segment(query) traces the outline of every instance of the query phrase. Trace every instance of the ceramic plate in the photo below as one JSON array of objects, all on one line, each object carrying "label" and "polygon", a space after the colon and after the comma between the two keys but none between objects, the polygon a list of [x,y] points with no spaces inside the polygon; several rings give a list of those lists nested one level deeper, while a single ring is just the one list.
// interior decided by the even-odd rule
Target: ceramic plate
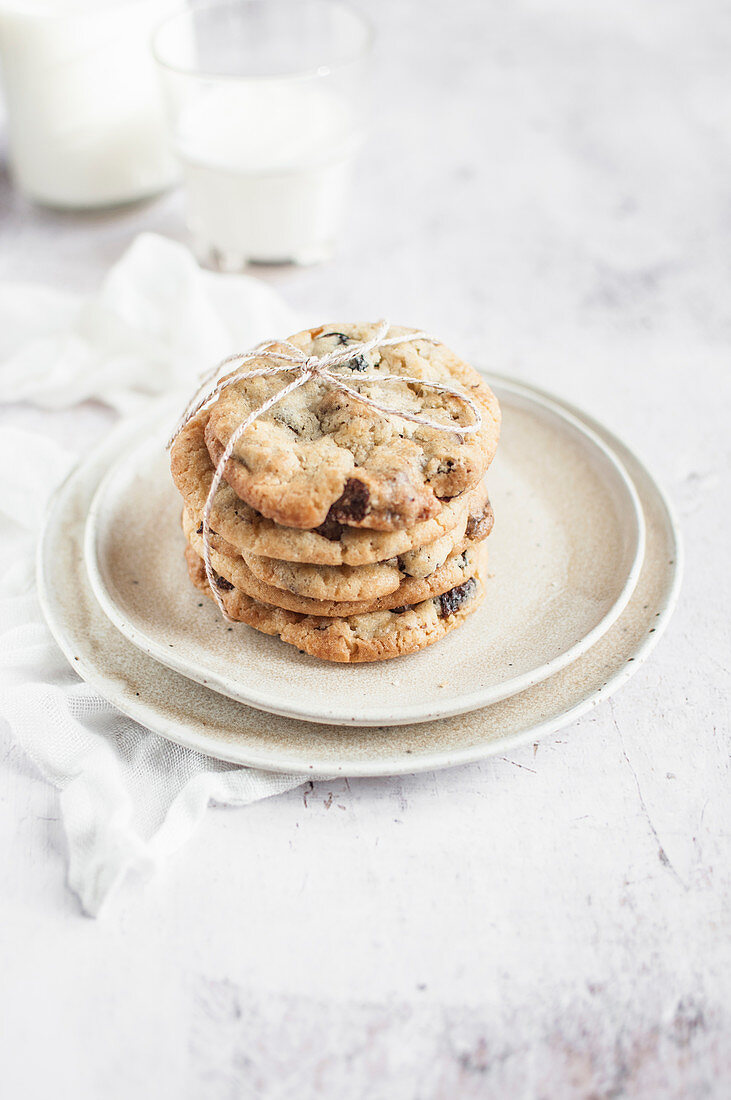
[{"label": "ceramic plate", "polygon": [[156,431],[140,427],[100,485],[89,513],[86,547],[87,566],[95,595],[111,620],[128,639],[164,665],[239,701],[280,715],[339,725],[401,724],[439,718],[489,705],[552,675],[584,652],[616,621],[637,582],[644,546],[644,521],[636,492],[620,463],[599,438],[563,409],[520,388],[503,385],[497,388],[503,411],[503,439],[487,480],[497,521],[489,544],[489,571],[486,602],[462,627],[429,649],[398,660],[351,666],[325,663],[242,624],[229,625],[189,581],[182,553],[184,541],[180,528],[181,501],[171,482],[164,445],[170,418]]},{"label": "ceramic plate", "polygon": [[620,687],[651,652],[669,619],[676,601],[682,572],[678,531],[664,496],[638,459],[613,437],[587,418],[587,424],[619,454],[639,493],[647,530],[646,551],[635,591],[617,622],[585,655],[550,679],[482,710],[429,723],[379,728],[336,727],[298,721],[259,712],[211,691],[153,661],[120,634],[102,611],[89,588],[82,557],[84,525],[93,494],[119,447],[119,439],[113,440],[74,471],[52,503],[38,556],[39,595],[48,623],[62,650],[78,673],[125,713],[170,740],[217,758],[268,770],[322,775],[370,776],[407,773],[457,765],[507,751],[524,741],[535,740],[573,721]]}]

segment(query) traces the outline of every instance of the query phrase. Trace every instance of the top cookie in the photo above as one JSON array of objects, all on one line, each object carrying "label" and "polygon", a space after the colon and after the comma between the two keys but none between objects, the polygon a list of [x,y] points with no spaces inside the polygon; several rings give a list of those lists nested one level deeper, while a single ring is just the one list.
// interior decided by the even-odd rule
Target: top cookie
[{"label": "top cookie", "polygon": [[[403,529],[437,516],[445,502],[478,484],[492,459],[499,438],[500,410],[495,396],[476,372],[443,345],[421,340],[376,349],[334,369],[351,387],[384,404],[445,424],[444,430],[432,429],[374,409],[315,377],[258,418],[237,442],[224,478],[239,497],[263,515],[284,526],[305,529],[337,524],[383,531]],[[251,412],[289,383],[293,375],[283,373],[273,377],[244,379],[226,388],[211,409],[206,431],[206,444],[215,464],[235,430]],[[295,335],[290,341],[309,355],[322,355],[335,348],[369,339],[377,330],[376,324],[338,324],[318,327]],[[472,412],[457,398],[415,383],[364,381],[387,373],[446,383],[464,391],[481,409],[483,421],[479,432],[460,436],[456,427],[473,422]],[[417,330],[391,326],[389,336],[406,335]],[[250,371],[272,364],[263,359],[249,362]]]}]

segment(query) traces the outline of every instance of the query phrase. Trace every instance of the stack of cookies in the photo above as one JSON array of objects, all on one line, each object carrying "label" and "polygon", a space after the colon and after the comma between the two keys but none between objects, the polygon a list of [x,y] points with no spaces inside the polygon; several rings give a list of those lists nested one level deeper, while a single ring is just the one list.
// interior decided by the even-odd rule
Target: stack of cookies
[{"label": "stack of cookies", "polygon": [[[497,447],[500,425],[498,401],[478,374],[443,345],[429,338],[412,339],[415,330],[390,326],[386,340],[367,350],[379,327],[371,324],[338,324],[307,330],[282,343],[282,352],[293,346],[311,360],[353,348],[331,369],[348,387],[390,410],[373,407],[317,374],[259,415],[230,447],[233,432],[294,379],[295,371],[241,378],[219,387],[213,401],[188,418],[172,445],[171,470],[184,502],[182,521],[187,566],[193,583],[217,601],[228,618],[283,639],[309,655],[336,662],[374,661],[411,653],[435,642],[462,623],[482,601],[486,559],[485,540],[494,522],[483,478]],[[204,528],[206,500],[227,448],[230,452]],[[247,373],[272,367],[272,359],[265,354],[246,363]],[[460,428],[473,423],[476,408],[482,421],[477,431],[461,433]],[[203,561],[207,550],[212,571],[213,591]]]}]

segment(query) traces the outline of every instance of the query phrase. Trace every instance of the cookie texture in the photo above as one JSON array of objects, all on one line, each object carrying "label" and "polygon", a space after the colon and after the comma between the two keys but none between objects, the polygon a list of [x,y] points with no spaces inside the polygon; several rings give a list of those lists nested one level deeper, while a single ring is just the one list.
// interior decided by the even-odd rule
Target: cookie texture
[{"label": "cookie texture", "polygon": [[[484,567],[486,560],[484,548],[465,542],[465,546],[453,552],[443,564],[426,578],[402,577],[400,584],[387,594],[376,598],[356,601],[339,601],[307,598],[262,582],[250,570],[245,560],[217,535],[211,537],[211,563],[217,575],[240,592],[261,602],[302,614],[329,617],[338,616],[347,617],[411,605],[442,594],[463,583],[475,574],[479,566]],[[183,530],[189,545],[199,557],[203,557],[203,539],[188,514],[184,513],[182,519]]]},{"label": "cookie texture", "polygon": [[[291,355],[299,349],[310,373],[305,382],[288,366],[274,377],[251,377],[258,368],[271,369],[272,358],[260,356],[241,368],[244,376],[216,391],[209,406],[192,416],[177,434],[171,449],[171,474],[183,499],[182,522],[185,559],[192,582],[217,605],[225,618],[274,636],[316,658],[345,664],[385,660],[413,653],[434,643],[461,624],[481,604],[493,515],[484,478],[500,437],[500,406],[489,388],[475,371],[439,342],[419,336],[416,329],[389,327],[392,345],[363,349],[370,338],[383,339],[384,325],[340,324],[305,330],[277,346]],[[294,379],[303,383],[258,417],[259,408],[281,394]],[[322,378],[323,355],[338,353],[329,378]],[[400,413],[370,408],[362,398],[371,399]],[[475,424],[473,409],[480,409],[480,425],[473,433],[465,429]],[[254,414],[255,419],[239,437],[240,426]],[[214,478],[217,492],[205,512]],[[424,418],[438,427],[404,417]],[[343,392],[337,378],[354,392]]]},{"label": "cookie texture", "polygon": [[[475,499],[469,516],[465,516],[452,531],[424,547],[414,548],[386,561],[359,566],[345,566],[337,567],[288,562],[252,554],[245,555],[246,562],[253,574],[264,583],[316,600],[367,600],[386,595],[401,585],[406,578],[426,578],[440,568],[455,551],[461,552],[482,540],[490,530],[492,513],[485,489],[475,492]],[[465,533],[468,523],[474,536],[467,540]]]},{"label": "cookie texture", "polygon": [[[438,515],[407,529],[385,532],[354,528],[334,523],[321,530],[306,530],[284,527],[265,517],[241,500],[227,484],[222,483],[216,496],[211,517],[212,527],[242,554],[253,553],[277,559],[328,565],[360,565],[389,559],[440,538],[469,516],[475,489],[445,504]],[[203,412],[192,419],[179,434],[171,449],[171,474],[191,516],[199,522],[215,471],[204,439],[209,413]]]},{"label": "cookie texture", "polygon": [[[356,663],[388,659],[413,653],[435,643],[462,623],[478,607],[485,594],[479,576],[474,576],[462,584],[437,597],[427,599],[413,606],[346,617],[330,618],[299,614],[263,603],[241,592],[221,576],[217,582],[220,595],[229,617],[270,635],[277,635],[284,641],[317,658],[342,663]],[[188,544],[184,552],[191,579],[195,585],[213,599],[201,559]]]},{"label": "cookie texture", "polygon": [[[440,515],[449,501],[478,485],[493,458],[500,433],[500,409],[495,397],[480,375],[442,344],[421,340],[378,348],[365,355],[355,353],[351,361],[334,369],[349,386],[380,402],[444,425],[444,429],[431,428],[370,408],[316,376],[259,417],[237,441],[224,477],[237,496],[261,515],[289,528],[332,530],[342,526],[386,532],[415,527]],[[203,432],[212,463],[217,464],[235,429],[256,409],[288,383],[291,373],[267,378],[243,378],[222,391],[211,411]],[[307,330],[289,338],[308,355],[317,355],[371,338],[379,327],[374,324],[336,324]],[[472,422],[472,413],[458,397],[439,392],[417,382],[378,382],[378,376],[397,375],[452,385],[470,397],[482,411],[482,426],[476,434],[459,434],[459,426]],[[407,335],[418,330],[392,326],[388,336]],[[264,359],[250,362],[249,370],[272,365]]]}]

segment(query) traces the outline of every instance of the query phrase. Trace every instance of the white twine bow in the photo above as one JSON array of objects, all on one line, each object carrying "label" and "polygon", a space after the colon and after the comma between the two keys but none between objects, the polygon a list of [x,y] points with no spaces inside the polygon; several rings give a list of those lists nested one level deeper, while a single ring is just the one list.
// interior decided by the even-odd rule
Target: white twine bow
[{"label": "white twine bow", "polygon": [[[481,411],[473,399],[453,385],[399,374],[359,374],[357,382],[397,382],[414,384],[456,397],[469,408],[474,418],[472,424],[456,426],[431,421],[427,418],[372,399],[347,384],[342,376],[331,369],[343,365],[378,348],[421,340],[439,343],[424,331],[388,338],[389,322],[381,321],[373,337],[368,340],[342,345],[320,356],[310,356],[289,341],[267,341],[246,352],[229,356],[205,375],[196,393],[187,407],[168,442],[168,448],[192,418],[214,401],[223,390],[244,379],[273,376],[284,373],[294,373],[294,379],[279,391],[268,398],[234,430],[217,464],[203,510],[202,521],[203,558],[208,584],[224,618],[233,621],[227,612],[217,585],[217,578],[211,563],[210,518],[215,497],[224,476],[224,471],[238,441],[247,429],[267,411],[312,378],[317,377],[366,405],[388,415],[393,415],[425,427],[441,431],[451,431],[461,436],[478,432],[482,424]],[[225,367],[237,362],[240,368],[258,357],[273,361],[279,365],[253,370],[238,369],[223,379],[218,376]]]}]

